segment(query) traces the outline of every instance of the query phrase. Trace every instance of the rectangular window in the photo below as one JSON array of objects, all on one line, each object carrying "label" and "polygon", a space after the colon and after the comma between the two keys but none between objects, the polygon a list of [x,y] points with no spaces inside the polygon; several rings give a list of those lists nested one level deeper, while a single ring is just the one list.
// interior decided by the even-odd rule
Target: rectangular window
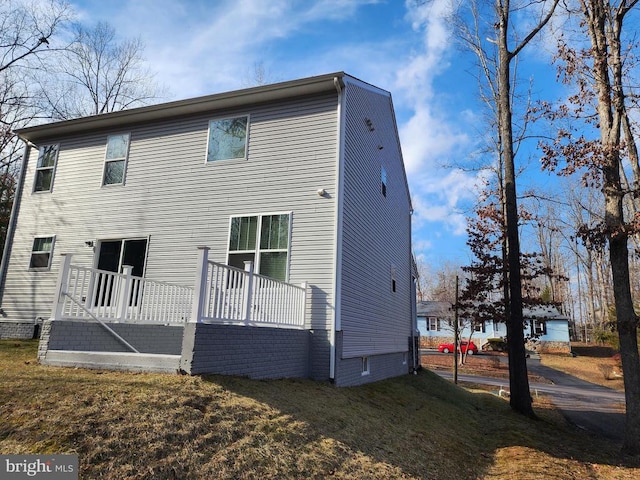
[{"label": "rectangular window", "polygon": [[547,334],[546,323],[545,321],[541,320],[535,320],[534,323],[534,334],[537,335],[545,335]]},{"label": "rectangular window", "polygon": [[249,261],[254,262],[254,272],[281,281],[286,281],[287,277],[289,249],[290,214],[269,215],[238,217],[232,217],[230,230],[228,264],[237,268],[244,269],[244,262]]},{"label": "rectangular window", "polygon": [[51,265],[52,255],[55,237],[52,236],[48,237],[38,237],[34,238],[30,260],[29,269],[36,270],[49,270]]},{"label": "rectangular window", "polygon": [[243,116],[239,117],[213,120],[209,122],[208,142],[207,149],[207,162],[213,162],[221,160],[238,159],[245,159],[247,147],[247,136],[249,121],[249,116]]},{"label": "rectangular window", "polygon": [[126,134],[112,135],[108,136],[107,141],[103,180],[103,185],[113,185],[124,184],[126,166],[128,155],[130,134]]},{"label": "rectangular window", "polygon": [[49,146],[44,146],[39,149],[39,154],[36,166],[36,175],[35,179],[34,192],[50,192],[52,189],[55,170],[58,155],[59,145],[47,145]]},{"label": "rectangular window", "polygon": [[395,265],[392,264],[390,269],[391,277],[391,288],[392,292],[396,293],[396,269]]},{"label": "rectangular window", "polygon": [[473,324],[475,333],[476,332],[479,332],[486,333],[486,329],[484,320],[479,322],[476,322]]},{"label": "rectangular window", "polygon": [[370,374],[370,370],[369,359],[367,356],[363,356],[365,357],[362,357],[362,370],[361,375],[368,375]]},{"label": "rectangular window", "polygon": [[387,191],[387,173],[384,167],[382,165],[381,170],[381,191],[383,196],[386,197]]},{"label": "rectangular window", "polygon": [[428,320],[428,329],[431,331],[439,331],[441,328],[441,324],[440,319],[439,319],[435,317],[429,317]]}]

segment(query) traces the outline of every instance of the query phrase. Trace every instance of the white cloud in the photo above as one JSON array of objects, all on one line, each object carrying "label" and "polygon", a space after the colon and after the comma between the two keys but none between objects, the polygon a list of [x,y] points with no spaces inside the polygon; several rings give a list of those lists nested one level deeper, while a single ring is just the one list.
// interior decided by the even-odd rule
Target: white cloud
[{"label": "white cloud", "polygon": [[[436,81],[450,66],[449,60],[455,54],[447,16],[450,4],[449,0],[438,0],[419,6],[407,0],[408,17],[419,39],[406,63],[398,69],[394,89],[394,95],[404,107],[410,106],[411,114],[407,120],[399,124],[404,159],[412,192],[414,237],[414,244],[425,251],[439,248],[434,239],[454,236],[462,238],[466,235],[466,207],[476,199],[478,175],[457,169],[446,168],[446,164],[460,163],[458,157],[471,148],[472,138],[459,127],[464,124],[463,113],[457,113],[448,108],[446,100],[439,96],[434,87]],[[433,240],[425,242],[425,237]]]}]

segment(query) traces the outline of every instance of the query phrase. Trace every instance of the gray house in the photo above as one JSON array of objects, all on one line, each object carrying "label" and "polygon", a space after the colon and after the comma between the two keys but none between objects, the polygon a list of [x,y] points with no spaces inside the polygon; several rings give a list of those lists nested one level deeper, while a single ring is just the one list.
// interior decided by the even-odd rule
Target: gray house
[{"label": "gray house", "polygon": [[20,186],[0,275],[2,336],[26,336],[42,322],[39,357],[44,364],[243,375],[255,378],[302,377],[333,381],[338,385],[355,385],[406,373],[417,367],[415,294],[411,252],[411,203],[390,93],[341,72],[309,78],[27,128],[17,132],[27,145]]}]

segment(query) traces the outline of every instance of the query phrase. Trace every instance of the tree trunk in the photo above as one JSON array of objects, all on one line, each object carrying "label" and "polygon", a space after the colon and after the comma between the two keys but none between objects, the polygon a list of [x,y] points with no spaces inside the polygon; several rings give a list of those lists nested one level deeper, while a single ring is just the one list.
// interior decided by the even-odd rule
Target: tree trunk
[{"label": "tree trunk", "polygon": [[623,20],[626,13],[637,1],[623,1],[616,8],[607,0],[582,0],[583,12],[592,46],[593,64],[592,71],[597,92],[597,108],[603,156],[603,190],[605,205],[605,223],[613,285],[613,293],[616,310],[616,323],[619,337],[625,388],[626,418],[623,452],[634,455],[640,453],[640,357],[638,353],[637,334],[638,319],[635,313],[631,293],[629,269],[628,232],[625,222],[623,205],[624,197],[620,175],[621,159],[621,136],[622,120],[626,112],[624,105],[622,62],[620,41]]},{"label": "tree trunk", "polygon": [[509,291],[509,308],[507,312],[507,327],[510,391],[510,405],[516,412],[535,418],[532,406],[527,371],[523,326],[520,253],[518,225],[518,214],[513,144],[512,119],[510,84],[510,64],[512,57],[507,45],[508,23],[508,3],[499,11],[500,17],[498,44],[499,54],[498,77],[498,107],[500,138],[502,142],[504,166],[505,222],[506,229]]}]

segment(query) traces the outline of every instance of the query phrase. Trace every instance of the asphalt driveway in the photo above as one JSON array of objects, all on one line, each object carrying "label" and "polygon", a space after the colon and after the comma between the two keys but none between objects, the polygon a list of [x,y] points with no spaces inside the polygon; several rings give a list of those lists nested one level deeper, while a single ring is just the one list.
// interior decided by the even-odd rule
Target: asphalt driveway
[{"label": "asphalt driveway", "polygon": [[[624,393],[585,381],[551,368],[541,365],[539,360],[531,358],[527,361],[528,371],[548,380],[552,384],[530,383],[531,394],[545,394],[551,401],[571,423],[580,428],[602,437],[621,443],[623,439],[624,429]],[[462,374],[458,374],[458,381],[484,384],[508,390],[509,386],[508,379],[501,379]],[[440,376],[451,379],[451,372],[437,371]]]}]

